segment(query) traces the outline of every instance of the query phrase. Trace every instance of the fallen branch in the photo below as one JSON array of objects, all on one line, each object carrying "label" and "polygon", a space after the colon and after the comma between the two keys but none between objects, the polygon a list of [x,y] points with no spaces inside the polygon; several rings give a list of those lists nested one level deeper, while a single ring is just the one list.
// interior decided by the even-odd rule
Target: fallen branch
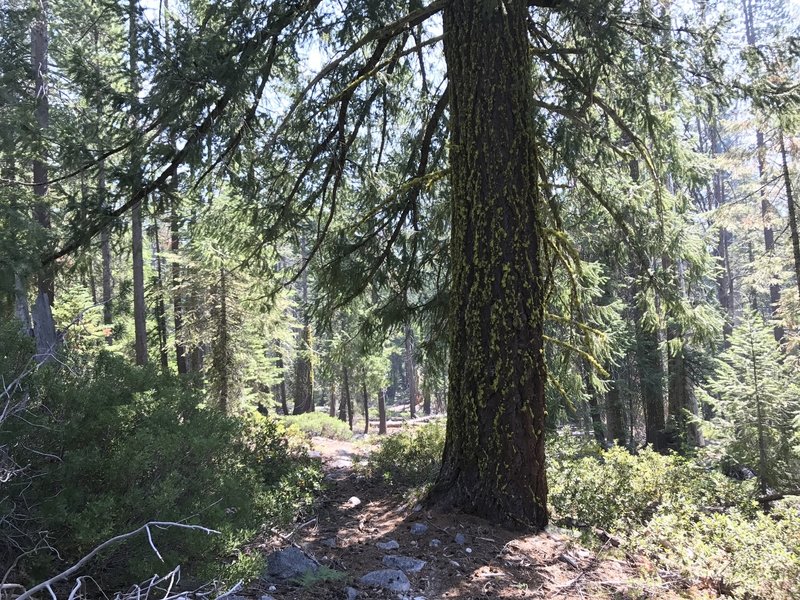
[{"label": "fallen branch", "polygon": [[99,545],[68,569],[41,583],[36,585],[19,596],[14,600],[27,600],[36,594],[46,590],[55,600],[56,596],[52,587],[55,583],[67,579],[77,572],[94,557],[105,549],[129,538],[133,537],[142,532],[146,532],[151,547],[159,558],[163,561],[160,554],[153,543],[150,528],[154,527],[160,529],[172,527],[203,531],[208,534],[217,534],[221,532],[200,526],[173,522],[151,521],[133,531],[116,536],[107,540]]}]

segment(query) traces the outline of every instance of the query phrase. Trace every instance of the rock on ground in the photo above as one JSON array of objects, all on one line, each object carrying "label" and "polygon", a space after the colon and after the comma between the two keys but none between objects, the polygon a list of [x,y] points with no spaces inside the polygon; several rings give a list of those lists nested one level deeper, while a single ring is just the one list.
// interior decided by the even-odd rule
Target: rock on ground
[{"label": "rock on ground", "polygon": [[411,587],[410,582],[404,572],[396,569],[384,569],[382,570],[372,571],[361,577],[360,582],[363,585],[382,588],[394,592],[404,592],[409,591]]},{"label": "rock on ground", "polygon": [[267,567],[264,578],[267,579],[279,579],[284,580],[300,577],[309,572],[316,572],[319,566],[312,560],[301,550],[295,547],[288,547],[271,553],[267,558]]},{"label": "rock on ground", "polygon": [[410,573],[415,573],[420,571],[425,566],[426,562],[422,560],[407,556],[393,555],[388,555],[383,557],[383,564],[388,567],[402,570],[403,572]]},{"label": "rock on ground", "polygon": [[397,541],[392,539],[385,542],[379,542],[375,544],[379,549],[388,551],[393,550],[399,549],[400,545]]}]

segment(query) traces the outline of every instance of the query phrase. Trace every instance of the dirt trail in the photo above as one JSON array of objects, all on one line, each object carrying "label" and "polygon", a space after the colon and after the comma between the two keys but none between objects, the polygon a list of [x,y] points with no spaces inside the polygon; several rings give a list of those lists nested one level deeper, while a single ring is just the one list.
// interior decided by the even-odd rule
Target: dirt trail
[{"label": "dirt trail", "polygon": [[[346,599],[348,585],[358,590],[358,600],[385,598],[406,598],[413,600],[447,598],[646,598],[711,597],[704,591],[688,587],[677,578],[664,578],[649,561],[640,557],[611,558],[610,547],[595,553],[576,546],[572,538],[555,530],[533,535],[522,535],[504,530],[479,519],[458,513],[447,514],[423,509],[407,496],[406,490],[359,475],[351,466],[370,450],[366,444],[314,438],[313,447],[326,469],[327,490],[293,536],[292,541],[321,564],[344,574],[339,580],[317,581],[305,587],[286,585],[263,591],[278,599]],[[367,572],[387,568],[382,562],[387,555],[400,555],[423,560],[426,565],[417,573],[407,573],[412,590],[401,594],[365,587],[357,582]],[[382,550],[375,544],[395,540],[400,547],[395,550]]]}]

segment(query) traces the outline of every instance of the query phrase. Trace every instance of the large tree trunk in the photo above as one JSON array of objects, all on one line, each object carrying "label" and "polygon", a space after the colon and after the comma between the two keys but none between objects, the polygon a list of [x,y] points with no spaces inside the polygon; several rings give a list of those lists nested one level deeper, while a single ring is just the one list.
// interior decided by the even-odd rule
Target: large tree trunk
[{"label": "large tree trunk", "polygon": [[[144,289],[142,205],[140,201],[132,209],[132,258],[135,349],[135,361],[137,365],[144,365],[148,362],[147,349],[146,312]],[[138,15],[138,0],[129,0],[129,63],[131,124],[135,129],[137,120],[139,84],[137,71],[138,41],[137,23]],[[139,149],[133,145],[131,152],[131,193],[135,194],[140,185],[141,171],[139,157]]]},{"label": "large tree trunk", "polygon": [[416,407],[418,391],[416,368],[414,358],[414,334],[411,325],[407,323],[405,326],[405,358],[407,387],[409,399],[410,413],[410,418],[413,419],[416,415]]},{"label": "large tree trunk", "polygon": [[430,500],[514,527],[542,529],[548,521],[544,449],[545,414],[543,344],[543,305],[537,218],[539,199],[531,82],[531,60],[526,25],[528,13],[527,2],[486,2],[482,0],[455,0],[445,6],[443,22],[450,95],[452,209],[449,392],[447,434],[442,467]]}]

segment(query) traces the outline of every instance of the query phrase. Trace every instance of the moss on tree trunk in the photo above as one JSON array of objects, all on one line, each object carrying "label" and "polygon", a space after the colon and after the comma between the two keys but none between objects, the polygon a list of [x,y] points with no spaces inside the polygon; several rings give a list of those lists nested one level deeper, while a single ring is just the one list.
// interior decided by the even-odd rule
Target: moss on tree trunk
[{"label": "moss on tree trunk", "polygon": [[539,198],[536,175],[536,154],[531,85],[531,60],[526,28],[527,8],[526,2],[455,0],[444,11],[445,50],[451,97],[452,262],[448,428],[442,468],[430,500],[515,527],[542,528],[547,522],[544,452],[544,369],[542,349],[543,297],[541,287],[537,217]]}]

